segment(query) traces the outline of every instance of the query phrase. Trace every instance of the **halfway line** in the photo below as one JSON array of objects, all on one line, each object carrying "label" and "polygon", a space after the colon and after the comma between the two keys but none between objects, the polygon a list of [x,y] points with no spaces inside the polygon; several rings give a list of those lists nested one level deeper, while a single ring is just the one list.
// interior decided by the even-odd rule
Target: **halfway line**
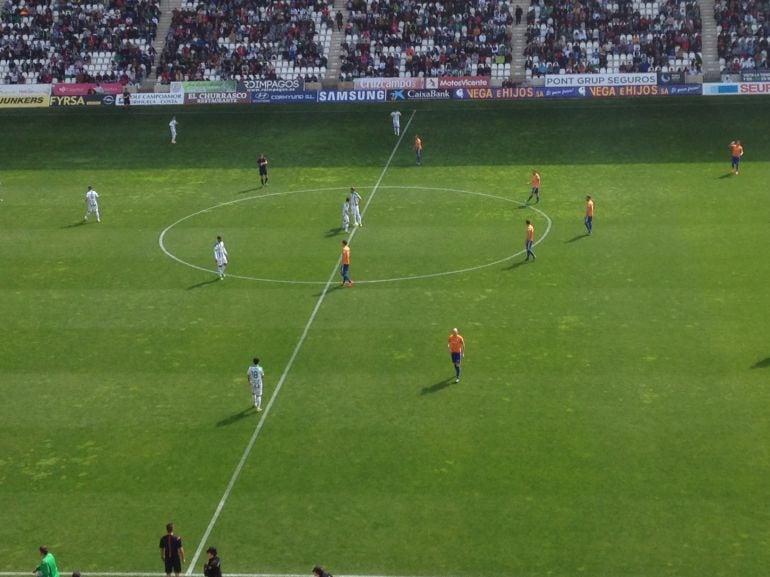
[{"label": "halfway line", "polygon": [[[310,329],[336,275],[341,264],[341,255],[340,255],[308,320],[299,339],[259,421],[224,492],[190,563],[185,573],[186,576],[191,576],[204,547],[223,509],[261,431],[268,415],[298,354],[306,339]],[[395,145],[382,171],[362,212],[362,218],[372,201],[395,155],[410,124],[416,113],[415,109],[411,115],[404,130]],[[358,228],[354,228],[349,237],[351,241]]]}]

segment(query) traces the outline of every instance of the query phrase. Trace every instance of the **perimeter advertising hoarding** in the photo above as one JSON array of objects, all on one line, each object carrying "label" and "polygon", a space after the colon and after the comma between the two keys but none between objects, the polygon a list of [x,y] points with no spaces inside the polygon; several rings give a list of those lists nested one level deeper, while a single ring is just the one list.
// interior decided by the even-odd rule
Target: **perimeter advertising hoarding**
[{"label": "perimeter advertising hoarding", "polygon": [[770,95],[770,82],[749,83],[744,82],[740,83],[703,83],[703,94],[707,96],[726,95],[734,96],[747,95]]},{"label": "perimeter advertising hoarding", "polygon": [[656,72],[651,73],[629,73],[607,74],[576,74],[554,75],[545,75],[545,87],[568,87],[591,86],[601,86],[658,85],[658,76]]},{"label": "perimeter advertising hoarding", "polygon": [[[130,106],[169,105],[180,105],[184,104],[184,95],[180,93],[136,93],[130,95]],[[120,106],[124,105],[122,93],[121,95],[116,95],[116,105]]]},{"label": "perimeter advertising hoarding", "polygon": [[471,77],[467,76],[457,77],[447,76],[445,77],[430,77],[424,79],[425,89],[448,89],[471,88],[492,88],[492,81],[491,77],[483,76],[479,76]]},{"label": "perimeter advertising hoarding", "polygon": [[115,104],[116,99],[116,95],[110,94],[94,94],[90,95],[74,95],[60,96],[54,95],[50,97],[50,107],[71,107],[94,106],[111,106]]},{"label": "perimeter advertising hoarding", "polygon": [[0,84],[0,94],[17,95],[28,95],[39,94],[50,95],[52,87],[50,84]]},{"label": "perimeter advertising hoarding", "polygon": [[676,96],[697,94],[701,94],[701,84],[688,85],[662,86],[652,85],[608,86],[595,86],[585,87],[586,97],[595,98],[630,97],[661,96]]},{"label": "perimeter advertising hoarding", "polygon": [[741,72],[740,74],[742,82],[747,83],[753,83],[758,82],[762,83],[766,82],[770,82],[770,71],[753,71],[751,72]]},{"label": "perimeter advertising hoarding", "polygon": [[379,90],[322,90],[318,91],[318,103],[337,102],[385,102],[387,91],[383,89]]},{"label": "perimeter advertising hoarding", "polygon": [[0,108],[37,108],[48,107],[50,102],[50,96],[47,94],[0,94]]},{"label": "perimeter advertising hoarding", "polygon": [[[97,83],[58,83],[53,86],[52,94],[58,96],[69,96],[88,95],[90,90],[96,90]],[[123,93],[124,86],[120,83],[101,83],[99,85],[104,93],[114,95]]]},{"label": "perimeter advertising hoarding", "polygon": [[386,90],[409,89],[421,89],[425,88],[424,78],[405,78],[380,77],[376,78],[360,78],[354,79],[354,89],[359,90],[382,89]]},{"label": "perimeter advertising hoarding", "polygon": [[659,85],[670,85],[674,84],[679,85],[684,85],[686,81],[686,76],[684,72],[657,72],[658,82]]},{"label": "perimeter advertising hoarding", "polygon": [[238,87],[236,80],[220,80],[216,81],[194,81],[170,82],[170,92],[175,94],[182,93],[224,92],[236,92]]},{"label": "perimeter advertising hoarding", "polygon": [[278,92],[262,91],[260,92],[250,92],[251,98],[251,103],[256,104],[263,104],[300,103],[314,103],[318,101],[318,95],[316,91],[292,91]]},{"label": "perimeter advertising hoarding", "polygon": [[250,93],[245,92],[193,92],[184,94],[184,104],[188,105],[227,104],[250,104],[251,100]]},{"label": "perimeter advertising hoarding", "polygon": [[546,94],[546,89],[542,87],[512,87],[510,88],[481,88],[459,89],[453,91],[455,99],[484,100],[503,100],[543,98]]},{"label": "perimeter advertising hoarding", "polygon": [[244,80],[238,83],[238,91],[274,92],[275,91],[290,92],[303,91],[305,87],[305,82],[303,78],[296,78],[292,79],[258,80]]},{"label": "perimeter advertising hoarding", "polygon": [[452,91],[445,89],[400,89],[396,90],[389,90],[387,93],[387,100],[392,101],[419,100],[448,100],[452,99]]}]

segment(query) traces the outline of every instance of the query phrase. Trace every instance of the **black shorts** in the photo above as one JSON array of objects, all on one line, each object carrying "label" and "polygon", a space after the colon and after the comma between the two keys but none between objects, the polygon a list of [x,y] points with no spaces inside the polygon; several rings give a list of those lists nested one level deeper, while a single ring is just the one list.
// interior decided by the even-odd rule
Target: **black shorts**
[{"label": "black shorts", "polygon": [[164,560],[165,564],[165,570],[167,575],[170,575],[172,573],[181,574],[181,558],[172,559],[174,558],[168,558]]},{"label": "black shorts", "polygon": [[267,170],[268,172],[267,165],[260,165],[259,168],[259,174],[262,175],[267,175]]}]

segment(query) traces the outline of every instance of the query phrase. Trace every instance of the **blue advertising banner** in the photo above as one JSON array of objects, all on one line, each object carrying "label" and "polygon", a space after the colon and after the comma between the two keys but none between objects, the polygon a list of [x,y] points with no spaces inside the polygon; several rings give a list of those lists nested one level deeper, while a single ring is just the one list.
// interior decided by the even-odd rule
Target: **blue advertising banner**
[{"label": "blue advertising banner", "polygon": [[566,98],[585,97],[586,91],[586,87],[546,87],[545,89],[544,96],[548,98]]},{"label": "blue advertising banner", "polygon": [[261,104],[302,103],[314,103],[318,101],[318,95],[316,91],[280,91],[276,92],[266,91],[260,91],[258,92],[251,92],[251,100],[252,104]]},{"label": "blue advertising banner", "polygon": [[317,101],[320,103],[337,102],[385,102],[387,93],[386,89],[376,89],[372,90],[322,90],[318,91],[318,97]]}]

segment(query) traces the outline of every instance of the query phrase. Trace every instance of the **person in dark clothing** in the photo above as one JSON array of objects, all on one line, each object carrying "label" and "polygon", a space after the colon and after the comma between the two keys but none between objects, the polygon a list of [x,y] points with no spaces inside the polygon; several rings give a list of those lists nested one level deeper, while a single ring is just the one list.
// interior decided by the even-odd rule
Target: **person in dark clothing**
[{"label": "person in dark clothing", "polygon": [[332,575],[323,569],[323,567],[319,566],[315,566],[312,571],[314,576],[317,577],[333,577]]},{"label": "person in dark clothing", "polygon": [[170,577],[172,570],[177,577],[181,574],[182,566],[185,559],[185,554],[181,537],[174,534],[174,524],[169,522],[166,526],[167,534],[161,537],[159,546],[160,548],[160,556],[164,563],[167,577]]},{"label": "person in dark clothing", "polygon": [[205,577],[222,577],[221,564],[220,558],[218,556],[216,547],[209,547],[207,550],[208,559],[204,566],[203,571]]},{"label": "person in dark clothing", "polygon": [[515,22],[517,26],[521,23],[523,14],[523,10],[522,10],[521,6],[517,6],[516,10],[515,11]]}]

